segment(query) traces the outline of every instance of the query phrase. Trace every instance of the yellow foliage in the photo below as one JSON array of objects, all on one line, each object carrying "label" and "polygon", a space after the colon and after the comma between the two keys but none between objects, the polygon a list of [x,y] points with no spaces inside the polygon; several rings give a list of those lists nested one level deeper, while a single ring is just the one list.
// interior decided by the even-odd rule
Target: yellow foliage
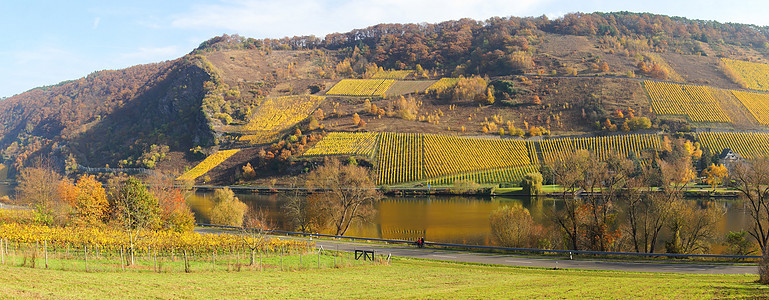
[{"label": "yellow foliage", "polygon": [[735,82],[742,85],[747,88],[756,90],[769,91],[769,64],[754,63],[750,62],[727,59],[722,59],[723,63],[728,66],[727,70],[732,70],[724,72],[729,76],[737,76]]},{"label": "yellow foliage", "polygon": [[395,81],[391,79],[343,79],[331,88],[326,94],[329,95],[354,96],[375,96],[384,97],[387,90]]},{"label": "yellow foliage", "polygon": [[358,155],[368,157],[372,157],[378,140],[378,134],[374,133],[354,133],[332,132],[325,137],[304,153],[303,156],[334,155]]},{"label": "yellow foliage", "polygon": [[644,81],[643,84],[649,96],[654,112],[659,115],[682,115],[695,122],[710,122],[731,123],[730,119],[725,112],[720,106],[717,99],[713,95],[711,88],[703,86],[697,86],[683,85],[664,82]]},{"label": "yellow foliage", "polygon": [[239,151],[241,149],[233,149],[231,150],[223,150],[211,155],[201,162],[196,166],[192,169],[177,178],[177,180],[194,180],[199,177],[206,173]]}]

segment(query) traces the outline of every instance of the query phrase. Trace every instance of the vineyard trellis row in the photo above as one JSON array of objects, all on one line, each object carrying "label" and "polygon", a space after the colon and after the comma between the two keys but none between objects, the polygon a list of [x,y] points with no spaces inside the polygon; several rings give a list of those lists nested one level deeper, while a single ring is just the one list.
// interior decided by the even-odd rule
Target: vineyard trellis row
[{"label": "vineyard trellis row", "polygon": [[331,132],[303,154],[303,156],[349,155],[373,158],[376,147],[379,134],[375,133],[359,133]]},{"label": "vineyard trellis row", "polygon": [[247,124],[239,127],[237,131],[246,132],[256,131],[261,133],[266,132],[277,132],[286,129],[307,118],[325,99],[324,97],[309,95],[295,95],[293,96],[288,96],[265,99],[259,106]]},{"label": "vineyard trellis row", "polygon": [[605,160],[608,156],[610,152],[619,153],[626,157],[630,157],[634,155],[639,158],[641,157],[641,151],[647,149],[657,149],[661,148],[661,142],[659,136],[655,134],[631,134],[627,135],[617,135],[604,137],[566,138],[544,140],[540,142],[544,164],[552,164],[562,159],[570,152],[577,150],[587,150],[593,152],[601,160]]},{"label": "vineyard trellis row", "polygon": [[696,134],[703,148],[708,148],[714,154],[720,153],[727,148],[747,159],[753,159],[765,156],[769,156],[769,133],[745,132],[703,132]]},{"label": "vineyard trellis row", "polygon": [[743,80],[747,88],[756,90],[769,91],[769,64],[756,63],[729,59],[721,59],[725,64],[739,75]]},{"label": "vineyard trellis row", "polygon": [[233,155],[237,153],[241,149],[233,149],[227,150],[219,151],[209,156],[193,168],[177,178],[177,180],[194,180],[199,177],[203,175],[226,160]]},{"label": "vineyard trellis row", "polygon": [[492,139],[409,133],[331,133],[306,152],[304,156],[343,155],[357,155],[377,158],[378,184],[389,184],[420,181],[439,182],[470,176],[488,183],[496,177],[500,180],[517,179],[523,173],[511,171],[527,165],[526,171],[540,164],[536,149],[539,145],[544,164],[551,164],[562,159],[570,152],[581,148],[595,153],[602,161],[613,151],[627,157],[635,156],[640,158],[642,150],[662,148],[659,136],[654,134],[634,134],[599,137],[547,139],[540,141],[526,141],[514,139]]},{"label": "vineyard trellis row", "polygon": [[333,86],[330,90],[325,93],[328,95],[351,96],[375,96],[384,97],[385,93],[396,80],[391,79],[343,79]]},{"label": "vineyard trellis row", "polygon": [[458,180],[469,180],[478,183],[490,183],[513,182],[520,182],[527,173],[532,173],[539,172],[539,166],[533,165],[525,165],[527,166],[522,166],[474,172],[455,175],[437,178],[426,181],[426,184],[437,185],[449,185]]},{"label": "vineyard trellis row", "polygon": [[684,85],[666,82],[647,81],[643,81],[643,85],[649,97],[654,112],[659,115],[680,115],[685,116],[690,120],[695,122],[731,123],[731,120],[719,104],[710,87],[702,86]]},{"label": "vineyard trellis row", "polygon": [[[70,247],[74,249],[79,249],[85,245],[92,245],[103,251],[117,251],[129,245],[129,238],[127,232],[108,228],[54,227],[13,223],[0,224],[0,238],[17,243],[41,243],[45,241],[52,247]],[[144,230],[140,232],[141,238],[137,239],[134,245],[135,252],[146,252],[150,250],[167,251],[177,251],[183,249],[207,252],[219,251],[233,247],[243,247],[247,244],[252,245],[257,245],[265,251],[273,251],[279,247],[303,246],[305,242],[275,239],[266,240],[259,237],[224,234],[202,234],[195,232],[181,232]]]},{"label": "vineyard trellis row", "polygon": [[769,125],[769,94],[749,92],[739,91],[733,90],[732,93],[750,112],[760,124]]}]

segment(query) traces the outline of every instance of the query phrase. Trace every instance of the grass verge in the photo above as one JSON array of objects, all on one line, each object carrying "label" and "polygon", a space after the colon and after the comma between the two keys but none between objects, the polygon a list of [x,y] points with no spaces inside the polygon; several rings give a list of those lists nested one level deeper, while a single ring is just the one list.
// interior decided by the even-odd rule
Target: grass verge
[{"label": "grass verge", "polygon": [[0,293],[6,297],[101,298],[335,298],[590,298],[709,298],[768,298],[769,286],[756,285],[757,276],[737,275],[670,274],[542,269],[452,263],[399,258],[394,258],[391,265],[377,264],[360,265],[343,268],[308,268],[283,271],[276,269],[244,269],[239,272],[199,269],[191,273],[159,273],[135,271],[93,272],[50,270],[8,266],[0,266]]}]

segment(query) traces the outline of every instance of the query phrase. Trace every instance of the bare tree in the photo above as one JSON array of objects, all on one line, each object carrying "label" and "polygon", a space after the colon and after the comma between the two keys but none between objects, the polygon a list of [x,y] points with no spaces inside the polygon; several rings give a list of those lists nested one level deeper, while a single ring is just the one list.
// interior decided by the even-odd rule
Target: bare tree
[{"label": "bare tree", "polygon": [[267,238],[265,232],[267,230],[273,227],[268,221],[266,213],[260,209],[248,209],[248,212],[244,215],[243,227],[241,236],[245,245],[251,252],[250,265],[255,265],[255,255],[260,246],[264,244]]},{"label": "bare tree", "polygon": [[325,207],[324,211],[333,225],[336,235],[344,235],[354,220],[364,220],[373,214],[373,203],[381,198],[381,194],[376,190],[372,174],[368,169],[351,164],[343,165],[338,159],[326,159],[324,165],[318,168],[307,176],[307,186],[313,189],[322,199]]},{"label": "bare tree", "polygon": [[757,240],[762,251],[762,259],[759,265],[760,283],[769,284],[769,158],[764,157],[757,159],[750,160],[735,165],[731,175],[733,182],[733,187],[739,191],[745,198],[745,207],[749,214],[752,220],[752,226],[748,232],[753,237]]},{"label": "bare tree", "polygon": [[[651,161],[649,166],[642,169],[640,177],[631,179],[625,197],[627,199],[628,231],[636,252],[652,253],[656,251],[662,231],[668,227],[673,229],[682,228],[670,224],[676,204],[683,205],[683,191],[696,176],[692,163],[692,158],[696,153],[685,140],[679,139],[671,142],[666,139],[667,147],[665,161],[656,156],[657,152],[653,151],[654,156],[646,158]],[[654,190],[654,185],[659,185],[659,191]]]},{"label": "bare tree", "polygon": [[[555,181],[563,187],[564,209],[556,216],[555,220],[568,236],[572,249],[578,250],[584,246],[593,250],[606,251],[611,248],[619,234],[615,222],[617,212],[615,202],[619,192],[626,184],[630,170],[632,170],[632,162],[617,155],[611,154],[603,161],[599,160],[594,154],[584,150],[578,150],[557,163],[553,169]],[[585,192],[581,197],[578,192]]]},{"label": "bare tree", "polygon": [[51,169],[48,165],[42,163],[37,166],[24,168],[19,176],[15,202],[18,204],[29,205],[34,209],[39,219],[48,224],[63,223],[68,214],[70,206],[60,195],[59,185],[63,177]]}]

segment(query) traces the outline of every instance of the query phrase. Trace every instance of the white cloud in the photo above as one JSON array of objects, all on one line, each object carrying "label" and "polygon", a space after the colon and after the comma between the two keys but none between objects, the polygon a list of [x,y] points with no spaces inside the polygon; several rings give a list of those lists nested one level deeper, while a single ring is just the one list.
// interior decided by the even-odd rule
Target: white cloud
[{"label": "white cloud", "polygon": [[100,17],[96,17],[94,20],[92,27],[92,29],[97,29],[100,23],[101,18]]},{"label": "white cloud", "polygon": [[258,38],[267,37],[273,38],[287,36],[314,34],[320,36],[334,32],[344,32],[381,23],[406,23],[437,22],[469,17],[480,21],[493,16],[526,16],[531,14],[534,8],[553,0],[521,0],[517,1],[501,0],[428,0],[421,1],[411,0],[364,0],[360,1],[346,0],[341,1],[321,0],[288,0],[284,1],[266,0],[233,0],[215,4],[195,5],[186,12],[173,17],[172,26],[178,28],[199,30],[203,29],[225,31]]}]

